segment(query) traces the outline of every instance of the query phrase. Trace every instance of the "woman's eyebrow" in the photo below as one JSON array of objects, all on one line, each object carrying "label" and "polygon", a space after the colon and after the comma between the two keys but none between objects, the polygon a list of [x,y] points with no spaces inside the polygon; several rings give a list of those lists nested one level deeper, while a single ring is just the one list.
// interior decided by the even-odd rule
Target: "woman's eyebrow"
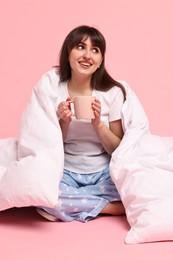
[{"label": "woman's eyebrow", "polygon": [[87,44],[83,41],[81,41],[77,44],[81,44],[85,45]]},{"label": "woman's eyebrow", "polygon": [[[82,40],[77,44],[82,44],[86,46],[85,39],[83,42]],[[100,49],[98,46],[92,43],[92,47],[94,47]]]}]

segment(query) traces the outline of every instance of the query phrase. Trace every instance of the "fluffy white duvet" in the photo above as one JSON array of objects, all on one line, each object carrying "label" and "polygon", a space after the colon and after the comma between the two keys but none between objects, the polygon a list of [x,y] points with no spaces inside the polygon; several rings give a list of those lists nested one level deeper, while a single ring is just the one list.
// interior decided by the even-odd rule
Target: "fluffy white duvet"
[{"label": "fluffy white duvet", "polygon": [[54,70],[52,70],[43,75],[41,79],[33,90],[30,100],[22,116],[20,127],[20,132],[18,138],[9,138],[0,141],[0,211],[11,207],[34,206],[45,205],[52,207],[56,205],[58,201],[58,184],[62,175],[64,157],[61,133],[56,114],[56,108],[57,96],[56,89],[58,80]]},{"label": "fluffy white duvet", "polygon": [[[122,82],[127,90],[127,98],[122,109],[122,117],[124,132],[125,133],[120,145],[114,152],[110,164],[110,174],[117,187],[126,210],[127,219],[130,225],[130,229],[127,233],[125,240],[126,244],[131,244],[167,240],[173,240],[173,137],[165,138],[154,135],[150,133],[147,117],[138,99],[126,82]],[[20,127],[20,132],[18,138],[9,138],[0,140],[0,211],[13,207],[34,206],[43,206],[54,207],[58,202],[58,191],[59,182],[62,176],[64,157],[62,137],[56,114],[56,106],[58,99],[57,93],[58,77],[53,69],[44,74],[33,90],[30,100],[22,116]]]}]

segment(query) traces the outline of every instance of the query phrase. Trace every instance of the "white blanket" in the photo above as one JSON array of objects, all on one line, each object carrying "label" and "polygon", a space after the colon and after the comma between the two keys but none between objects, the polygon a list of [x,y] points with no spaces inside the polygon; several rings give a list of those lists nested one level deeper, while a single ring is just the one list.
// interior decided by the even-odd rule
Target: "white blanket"
[{"label": "white blanket", "polygon": [[[110,174],[118,189],[125,207],[128,220],[131,228],[126,237],[126,243],[136,243],[167,239],[173,239],[173,142],[173,138],[164,138],[150,134],[148,120],[142,106],[135,94],[125,81],[121,83],[126,87],[127,97],[122,109],[122,119],[124,131],[124,136],[118,148],[114,152],[110,164]],[[9,138],[0,140],[0,210],[4,210],[13,207],[32,206],[44,206],[53,207],[58,204],[59,183],[62,176],[64,159],[64,152],[61,132],[56,113],[56,107],[58,100],[57,92],[58,78],[53,68],[52,70],[44,74],[32,92],[31,98],[22,116],[19,136],[16,138]],[[158,221],[161,225],[162,233],[158,235],[158,227],[153,230],[147,228]],[[172,225],[172,233],[167,232],[168,236],[163,236],[163,228],[167,224]],[[171,218],[166,217],[169,213]],[[160,220],[159,213],[163,221]],[[155,232],[157,235],[151,236]],[[150,205],[154,205],[153,209]]]},{"label": "white blanket", "polygon": [[110,173],[115,184],[121,196],[122,201],[126,210],[127,219],[130,225],[130,229],[124,241],[128,244],[132,244],[155,241],[169,240],[173,240],[173,137],[161,137],[150,133],[149,128],[148,121],[144,111],[135,94],[127,87],[127,100],[124,104],[122,111],[123,116],[124,136],[118,148],[114,151],[110,165]]},{"label": "white blanket", "polygon": [[17,138],[8,138],[0,141],[0,211],[11,207],[34,206],[38,206],[40,205],[52,207],[56,205],[58,201],[58,184],[61,178],[62,174],[64,158],[63,145],[60,127],[57,119],[55,106],[56,108],[57,96],[56,89],[58,82],[57,77],[54,70],[52,70],[43,75],[41,79],[33,90],[30,100],[22,116],[19,137]]}]

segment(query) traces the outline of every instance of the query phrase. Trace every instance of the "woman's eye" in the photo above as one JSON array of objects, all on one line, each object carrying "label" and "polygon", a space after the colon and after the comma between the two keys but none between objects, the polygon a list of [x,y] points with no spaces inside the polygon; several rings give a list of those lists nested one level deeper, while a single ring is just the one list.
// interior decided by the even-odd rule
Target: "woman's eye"
[{"label": "woman's eye", "polygon": [[[93,53],[99,53],[100,51],[101,50],[97,47],[92,47],[91,50]],[[82,44],[79,44],[76,46],[78,50],[84,50],[85,48],[86,47]]]},{"label": "woman's eye", "polygon": [[91,50],[95,53],[99,53],[99,48],[95,47]]},{"label": "woman's eye", "polygon": [[81,50],[85,48],[84,47],[82,44],[78,44],[80,45],[77,45],[77,49]]}]

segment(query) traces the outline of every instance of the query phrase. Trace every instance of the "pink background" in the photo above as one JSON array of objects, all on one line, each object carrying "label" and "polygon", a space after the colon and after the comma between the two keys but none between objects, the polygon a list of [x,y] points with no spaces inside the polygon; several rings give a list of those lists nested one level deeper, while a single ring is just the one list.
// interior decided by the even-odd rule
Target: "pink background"
[{"label": "pink background", "polygon": [[[83,0],[0,0],[0,138],[18,135],[20,117],[28,101],[32,89],[43,73],[56,63],[59,51],[64,38],[70,30],[79,25],[84,24],[95,26],[103,32],[107,41],[106,65],[109,72],[117,79],[122,79],[127,81],[138,96],[148,115],[152,132],[164,136],[173,136],[173,104],[172,100],[173,92],[172,88],[173,84],[172,70],[173,66],[173,36],[172,32],[173,18],[173,0],[105,0]],[[0,217],[1,243],[1,258],[8,260],[14,259],[23,260],[40,259],[44,260],[91,259],[135,259],[172,259],[172,242],[153,243],[130,246],[124,245],[124,239],[129,228],[125,217],[109,217],[109,222],[105,216],[85,225],[79,222],[67,223],[54,223],[44,221],[32,207],[26,209],[13,209],[1,212]]]},{"label": "pink background", "polygon": [[157,0],[147,0],[143,1],[135,0],[94,0],[81,1],[77,0],[69,1],[65,0],[61,1],[55,0],[0,0],[0,32],[1,36],[0,47],[0,138],[18,135],[19,122],[21,114],[27,103],[32,89],[42,74],[56,64],[59,51],[64,38],[70,30],[79,25],[86,24],[97,27],[104,35],[107,41],[107,46],[106,65],[109,72],[117,79],[122,79],[127,81],[138,96],[145,109],[150,122],[151,131],[156,134],[169,136],[173,136],[173,125],[172,121],[173,115],[172,89],[173,83],[172,71],[173,63],[173,54],[172,50],[173,42],[172,26],[173,22],[173,4],[172,0],[159,1]]}]

